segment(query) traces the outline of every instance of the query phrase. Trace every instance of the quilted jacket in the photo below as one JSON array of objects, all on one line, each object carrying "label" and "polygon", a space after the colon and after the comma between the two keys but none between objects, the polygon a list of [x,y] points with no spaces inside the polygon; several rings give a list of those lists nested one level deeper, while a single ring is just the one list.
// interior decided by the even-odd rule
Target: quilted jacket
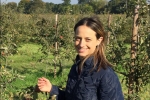
[{"label": "quilted jacket", "polygon": [[93,67],[93,57],[90,57],[85,61],[83,69],[80,75],[78,73],[78,66],[80,62],[79,58],[77,55],[76,62],[72,67],[69,74],[65,91],[60,90],[57,86],[53,85],[51,90],[50,95],[57,95],[57,100],[124,100],[123,94],[122,92],[121,85],[119,81],[118,77],[111,67],[108,66],[106,69],[102,69],[102,67],[97,73],[96,69],[95,69],[91,71],[91,70]]}]

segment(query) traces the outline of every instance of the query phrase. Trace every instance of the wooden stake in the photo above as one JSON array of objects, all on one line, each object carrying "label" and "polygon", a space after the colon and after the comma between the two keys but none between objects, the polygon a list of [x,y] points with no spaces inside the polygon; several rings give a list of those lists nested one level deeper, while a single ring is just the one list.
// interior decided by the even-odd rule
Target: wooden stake
[{"label": "wooden stake", "polygon": [[[108,20],[108,27],[110,30],[111,19],[111,15],[109,15]],[[110,35],[111,34],[109,30],[107,38],[107,45],[109,45]]]},{"label": "wooden stake", "polygon": [[58,36],[58,14],[56,14],[55,19],[55,23],[56,31],[55,35],[56,39],[55,37],[56,40],[55,45],[55,50],[57,53],[58,47],[58,42],[57,44],[58,40],[57,42]]},{"label": "wooden stake", "polygon": [[55,25],[56,29],[55,38],[55,60],[53,60],[54,64],[54,79],[56,76],[56,72],[57,62],[57,58],[58,44],[58,14],[56,14],[55,19]]}]

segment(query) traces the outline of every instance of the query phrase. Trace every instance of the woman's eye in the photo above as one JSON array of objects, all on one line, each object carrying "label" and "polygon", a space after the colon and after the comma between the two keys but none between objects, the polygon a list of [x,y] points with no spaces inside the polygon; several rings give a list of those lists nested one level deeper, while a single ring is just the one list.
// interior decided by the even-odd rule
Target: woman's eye
[{"label": "woman's eye", "polygon": [[80,41],[80,39],[79,38],[75,38],[75,41]]},{"label": "woman's eye", "polygon": [[91,41],[91,39],[86,39],[87,42]]}]

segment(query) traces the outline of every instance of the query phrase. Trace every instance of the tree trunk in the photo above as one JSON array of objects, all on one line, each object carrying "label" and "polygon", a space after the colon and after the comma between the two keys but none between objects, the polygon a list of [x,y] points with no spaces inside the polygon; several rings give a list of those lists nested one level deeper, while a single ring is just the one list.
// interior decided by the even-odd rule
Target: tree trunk
[{"label": "tree trunk", "polygon": [[137,5],[134,11],[134,18],[133,29],[132,34],[131,49],[131,63],[129,75],[129,82],[128,93],[129,97],[128,95],[128,100],[134,100],[130,97],[133,95],[134,91],[133,92],[134,88],[134,78],[135,78],[134,74],[136,70],[135,68],[135,66],[136,68],[135,63],[137,52],[137,46],[138,40],[137,42],[138,38],[138,18],[139,14],[138,13],[139,5]]}]

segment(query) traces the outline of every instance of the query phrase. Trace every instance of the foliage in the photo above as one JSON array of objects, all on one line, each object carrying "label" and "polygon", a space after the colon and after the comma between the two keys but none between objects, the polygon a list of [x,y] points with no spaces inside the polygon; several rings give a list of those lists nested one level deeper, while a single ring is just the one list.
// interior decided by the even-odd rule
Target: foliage
[{"label": "foliage", "polygon": [[53,13],[53,8],[55,4],[53,3],[45,3],[46,8],[45,6],[46,10],[45,12],[48,13]]},{"label": "foliage", "polygon": [[78,0],[78,4],[87,3],[89,1],[87,0]]},{"label": "foliage", "polygon": [[16,11],[17,7],[17,3],[13,2],[10,2],[6,4],[6,8],[10,8],[12,10]]},{"label": "foliage", "polygon": [[88,4],[82,4],[81,7],[81,14],[84,14],[89,13],[94,11],[92,6]]},{"label": "foliage", "polygon": [[94,11],[91,12],[98,13],[99,13],[99,10],[105,6],[107,2],[104,0],[95,0],[91,2],[89,2],[89,5],[91,5]]},{"label": "foliage", "polygon": [[[35,13],[48,13],[71,14],[81,14],[94,13],[98,14],[102,13],[106,14],[107,13],[118,14],[122,14],[127,13],[127,17],[128,16],[132,15],[132,12],[129,12],[132,10],[133,12],[134,6],[134,5],[138,5],[136,4],[141,3],[142,7],[140,12],[142,12],[141,14],[148,12],[148,10],[146,11],[144,11],[148,4],[146,1],[147,0],[139,0],[139,3],[138,0],[108,0],[110,1],[104,0],[78,0],[78,4],[70,4],[70,0],[62,0],[63,2],[64,3],[57,4],[46,2],[41,1],[43,0],[20,0],[20,1],[17,6],[17,4],[13,2],[8,2],[7,4],[3,4],[7,7],[14,9],[15,12],[17,8],[17,12],[22,13],[28,14]],[[86,7],[82,6],[85,5]]]},{"label": "foliage", "polygon": [[139,16],[141,17],[145,17],[143,16],[147,15],[148,11],[148,7],[146,1],[147,0],[130,0],[128,3],[126,11],[127,17],[129,17],[133,15],[135,6],[139,6],[140,7],[139,12]]},{"label": "foliage", "polygon": [[7,71],[6,66],[1,66],[0,73],[0,80],[1,78],[0,83],[0,87],[1,85],[0,90],[0,96],[1,94],[0,98],[1,100],[4,99],[8,100],[12,98],[13,94],[13,93],[9,91],[9,88],[17,88],[12,86],[12,82],[13,82],[17,79],[23,79],[24,77],[18,74],[16,70],[15,72],[12,68],[12,70],[8,70]]},{"label": "foliage", "polygon": [[131,35],[132,29],[132,27],[133,23],[131,18],[126,19],[125,16],[119,15],[113,20],[113,24],[110,25],[111,28],[109,28],[109,32],[110,30],[112,34],[111,35],[115,36],[111,38],[115,39],[116,42],[117,40],[120,44],[125,43],[129,44],[131,42],[131,38],[132,34]]},{"label": "foliage", "polygon": [[[62,63],[63,59],[74,60],[74,53],[76,51],[72,51],[73,43],[73,31],[72,26],[74,24],[69,24],[67,23],[72,22],[74,23],[74,20],[72,19],[64,18],[60,16],[60,20],[62,21],[59,21],[58,25],[57,25],[53,23],[55,22],[42,19],[42,21],[37,22],[38,27],[40,31],[39,33],[41,34],[37,35],[36,33],[36,40],[38,40],[38,43],[42,45],[42,49],[41,50],[44,55],[42,58],[42,60],[47,58],[50,54],[52,54],[56,57],[53,59],[52,58],[54,66],[56,67],[56,66],[61,68],[62,67]],[[57,48],[55,45],[57,41],[58,45]],[[48,26],[51,24],[53,26]],[[57,50],[55,49],[58,48]],[[40,23],[42,24],[39,24]],[[65,26],[67,27],[64,27]]]},{"label": "foliage", "polygon": [[[52,61],[53,57],[48,57],[47,59],[43,59],[42,62],[40,62],[38,61],[42,54],[43,53],[38,50],[42,47],[40,45],[36,44],[25,44],[18,48],[18,54],[11,56],[10,55],[7,59],[8,66],[7,69],[12,68],[17,69],[17,72],[27,77],[24,77],[22,81],[17,78],[11,83],[11,87],[7,86],[8,88],[9,93],[11,93],[11,98],[14,100],[18,99],[21,100],[24,98],[32,98],[35,100],[35,99],[44,100],[49,97],[49,95],[44,93],[36,93],[34,89],[37,82],[37,79],[44,76],[50,79],[52,83],[57,85],[61,88],[64,88],[65,86],[67,76],[69,68],[67,68],[69,61],[67,60],[68,61],[63,60],[63,62],[62,66],[65,67],[62,69],[64,70],[60,72],[59,68],[57,66],[57,79],[53,78],[53,63]],[[10,95],[6,93],[5,98],[7,95],[10,99]],[[8,73],[8,70],[5,71]],[[2,68],[4,68],[3,66]],[[15,75],[17,75],[16,73]]]},{"label": "foliage", "polygon": [[[2,46],[1,51],[1,66],[16,68],[21,71],[19,72],[26,76],[26,82],[22,82],[19,80],[12,81],[13,85],[18,88],[14,88],[20,92],[16,93],[27,94],[33,97],[33,89],[36,84],[36,79],[44,75],[50,79],[51,79],[54,84],[58,85],[62,88],[64,88],[66,82],[67,74],[69,71],[68,63],[74,61],[75,53],[73,43],[73,38],[74,34],[73,29],[75,23],[80,19],[85,16],[89,16],[91,14],[85,15],[87,14],[75,15],[58,15],[58,22],[56,25],[55,18],[55,14],[40,14],[36,13],[28,14],[21,14],[12,12],[10,9],[6,9],[6,11],[3,11],[0,18],[2,19],[0,23],[1,25],[1,36],[0,45]],[[107,50],[109,60],[116,65],[115,71],[123,75],[123,81],[128,88],[128,80],[130,64],[131,61],[130,56],[130,45],[131,39],[130,41],[132,26],[132,17],[127,17],[120,15],[113,15],[113,20],[109,28],[105,27],[107,31],[111,33],[110,39],[111,43],[107,46]],[[149,32],[149,16],[139,19],[140,26],[139,35],[138,54],[136,59],[135,72],[131,74],[135,77],[135,81],[139,81],[139,86],[135,85],[138,89],[140,94],[149,81],[149,65],[150,65],[149,61],[150,57],[149,52],[150,39]],[[64,5],[60,4],[56,5],[50,4],[54,6],[50,9],[54,9],[55,6],[60,13],[62,11],[61,7],[66,7],[66,11],[65,8],[61,14],[69,13],[67,14],[79,14],[84,12],[89,13],[94,10],[92,5],[88,4],[74,5]],[[99,15],[99,16],[106,27],[107,21],[107,15]],[[27,44],[25,43],[37,44],[39,45],[38,50],[32,45],[26,45],[23,48],[23,44]],[[7,48],[9,52],[6,56],[6,51],[4,51],[4,47],[8,47]],[[10,97],[10,95],[6,93],[5,97]],[[55,44],[57,42],[58,46],[57,51]],[[19,88],[23,86],[20,84],[24,84],[24,88]],[[71,13],[70,9],[75,9]],[[19,94],[13,94],[18,97]],[[128,95],[124,92],[126,97]],[[22,47],[21,51],[19,47]],[[36,49],[36,52],[32,52]],[[58,78],[54,78],[55,75]],[[12,87],[8,88],[12,90]],[[35,48],[31,49],[30,47]],[[83,7],[83,5],[87,5]],[[134,95],[137,96],[137,94]]]},{"label": "foliage", "polygon": [[27,13],[27,9],[28,9],[30,4],[30,0],[20,0],[20,2],[18,4],[17,11],[21,13]]},{"label": "foliage", "polygon": [[[16,20],[15,13],[14,13],[9,10],[7,11],[9,12],[2,12],[1,15],[1,20],[0,24],[1,28],[0,30],[1,34],[0,49],[2,53],[3,51],[4,55],[8,55],[13,54],[17,52],[17,42],[18,42],[16,38],[18,34],[16,30],[14,28],[13,23],[15,23],[14,21]],[[10,14],[11,16],[11,17],[9,16]]]},{"label": "foliage", "polygon": [[[139,27],[138,36],[136,54],[137,52],[135,59],[131,59],[130,50],[132,49],[128,46],[132,44],[129,44],[129,42],[126,42],[124,37],[120,35],[119,36],[118,32],[123,33],[127,32],[124,30],[130,25],[129,22],[131,21],[133,24],[133,20],[127,21],[126,19],[120,18],[118,19],[120,20],[116,20],[109,30],[111,33],[110,41],[113,41],[109,44],[108,48],[109,52],[107,53],[113,54],[108,56],[109,60],[114,63],[117,67],[115,67],[116,72],[120,73],[120,74],[124,75],[123,81],[125,81],[126,85],[129,90],[132,90],[133,88],[133,94],[128,94],[128,96],[132,99],[138,99],[140,98],[138,94],[142,89],[143,87],[147,85],[150,81],[149,76],[150,78],[149,70],[150,72],[150,62],[148,50],[149,50],[149,33],[148,29],[149,25],[150,25],[147,17],[145,19],[141,13],[143,12],[139,12],[139,16],[140,16],[137,21],[137,25],[141,26]],[[129,87],[129,80],[132,76],[133,78],[133,83],[132,87]],[[129,25],[127,26],[126,27],[125,23],[128,23]],[[126,35],[126,38],[129,38],[129,33],[127,37]],[[134,65],[130,64],[134,61]],[[141,8],[141,9],[145,11],[147,10],[142,9],[142,5]],[[128,32],[132,33],[129,31],[128,31]],[[115,41],[112,40],[116,39],[115,40]],[[142,13],[145,14],[147,13]],[[148,15],[143,15],[146,16]],[[128,19],[130,19],[129,17]],[[129,29],[128,27],[127,29]],[[113,27],[114,26],[116,27]],[[121,31],[122,30],[124,31]]]},{"label": "foliage", "polygon": [[124,0],[110,0],[108,3],[107,9],[109,9],[110,13],[116,13],[114,14],[124,13],[126,8],[125,9],[126,3],[126,1]]},{"label": "foliage", "polygon": [[30,4],[28,10],[27,8],[27,13],[43,13],[45,9],[45,3],[41,0],[34,0],[30,1]]},{"label": "foliage", "polygon": [[21,0],[18,5],[17,10],[18,8],[18,12],[29,14],[30,13],[41,13],[45,12],[45,3],[41,0]]},{"label": "foliage", "polygon": [[63,2],[63,4],[68,5],[70,4],[71,0],[62,0]]}]

